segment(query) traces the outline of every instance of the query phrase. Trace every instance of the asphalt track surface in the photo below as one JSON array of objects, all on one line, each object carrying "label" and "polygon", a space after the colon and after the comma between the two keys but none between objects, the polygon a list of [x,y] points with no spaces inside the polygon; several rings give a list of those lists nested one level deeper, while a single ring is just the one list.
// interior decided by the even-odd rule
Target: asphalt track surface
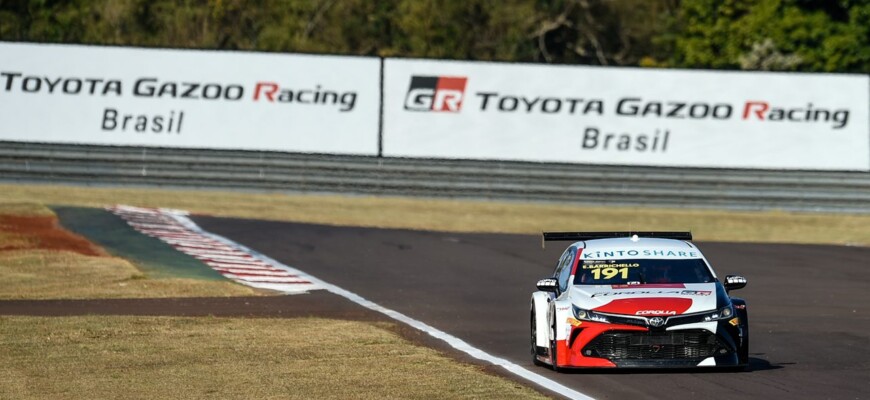
[{"label": "asphalt track surface", "polygon": [[[469,234],[345,227],[208,217],[193,218],[203,229],[229,238],[277,260],[454,335],[491,354],[502,357],[598,399],[684,399],[713,398],[870,399],[870,248],[809,245],[714,243],[697,243],[720,276],[733,273],[747,276],[749,285],[737,293],[748,301],[751,336],[751,364],[748,372],[676,370],[619,372],[615,371],[586,371],[562,374],[532,365],[529,350],[529,297],[537,280],[549,276],[564,246],[557,242],[542,251],[539,237],[523,235]],[[337,297],[316,293],[318,301],[300,300],[315,309],[331,307],[325,303],[345,301]]]}]

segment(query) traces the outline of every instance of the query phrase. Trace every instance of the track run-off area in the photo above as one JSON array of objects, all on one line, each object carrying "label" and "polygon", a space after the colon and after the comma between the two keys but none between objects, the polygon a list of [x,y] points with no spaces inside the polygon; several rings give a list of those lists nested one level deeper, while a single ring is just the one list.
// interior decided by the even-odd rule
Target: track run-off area
[{"label": "track run-off area", "polygon": [[[751,364],[748,372],[729,372],[717,370],[597,371],[558,373],[532,365],[529,353],[528,321],[529,297],[537,280],[549,276],[563,247],[557,244],[542,250],[539,237],[528,235],[455,233],[348,227],[196,216],[192,219],[207,232],[220,235],[372,302],[447,333],[479,349],[588,396],[601,399],[635,398],[639,399],[752,398],[861,399],[870,397],[867,381],[870,371],[870,307],[867,289],[870,284],[870,248],[837,246],[733,243],[697,243],[719,274],[741,274],[747,277],[750,285],[736,293],[748,301],[751,337]],[[445,343],[432,343],[462,357]],[[335,295],[335,302],[345,301]]]},{"label": "track run-off area", "polygon": [[532,364],[529,349],[529,299],[538,279],[549,277],[566,243],[552,243],[542,250],[540,235],[465,233],[354,227],[188,215],[184,211],[117,206],[106,208],[135,230],[169,244],[170,248],[194,257],[224,277],[249,286],[272,289],[289,295],[244,297],[138,298],[71,300],[8,300],[0,303],[0,315],[104,315],[227,316],[293,318],[307,316],[353,320],[392,321],[405,338],[430,346],[462,361],[478,364],[488,371],[537,388],[556,397],[609,399],[782,398],[811,399],[870,399],[867,383],[870,369],[870,307],[866,288],[870,287],[870,248],[849,246],[696,242],[720,276],[735,274],[746,276],[750,284],[732,295],[748,300],[750,327],[750,368],[745,373],[714,369],[692,370],[589,370],[558,373]]}]

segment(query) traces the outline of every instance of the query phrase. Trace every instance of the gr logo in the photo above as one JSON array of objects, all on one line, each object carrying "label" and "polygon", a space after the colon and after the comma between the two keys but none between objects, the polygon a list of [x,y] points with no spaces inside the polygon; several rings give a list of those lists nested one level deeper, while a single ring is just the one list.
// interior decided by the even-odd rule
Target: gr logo
[{"label": "gr logo", "polygon": [[409,89],[406,98],[404,106],[405,110],[414,111],[459,112],[461,108],[467,79],[467,77],[412,76]]}]

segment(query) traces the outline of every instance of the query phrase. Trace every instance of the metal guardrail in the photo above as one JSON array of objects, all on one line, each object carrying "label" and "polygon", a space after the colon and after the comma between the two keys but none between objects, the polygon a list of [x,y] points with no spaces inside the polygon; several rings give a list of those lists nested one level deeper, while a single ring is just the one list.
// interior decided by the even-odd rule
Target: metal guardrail
[{"label": "metal guardrail", "polygon": [[0,181],[142,186],[297,192],[314,192],[566,202],[590,204],[741,209],[772,209],[835,212],[870,213],[870,172],[838,172],[679,168],[531,163],[525,162],[416,159],[267,152],[33,143],[0,141]]}]

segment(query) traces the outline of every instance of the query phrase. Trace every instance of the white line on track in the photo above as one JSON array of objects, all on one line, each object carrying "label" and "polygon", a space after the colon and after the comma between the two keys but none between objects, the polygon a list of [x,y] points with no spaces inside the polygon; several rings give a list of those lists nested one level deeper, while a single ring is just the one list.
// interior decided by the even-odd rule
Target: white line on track
[{"label": "white line on track", "polygon": [[171,210],[161,210],[187,228],[215,240],[244,251],[254,256],[277,268],[283,269],[290,273],[315,284],[319,287],[369,309],[373,310],[428,334],[445,342],[452,347],[475,358],[501,367],[517,376],[570,399],[592,400],[591,397],[529,370],[505,359],[497,357],[477,348],[458,338],[420,321],[388,308],[381,306],[352,292],[321,280],[302,271],[283,264],[251,249],[221,236],[203,230],[188,217],[186,212]]}]

